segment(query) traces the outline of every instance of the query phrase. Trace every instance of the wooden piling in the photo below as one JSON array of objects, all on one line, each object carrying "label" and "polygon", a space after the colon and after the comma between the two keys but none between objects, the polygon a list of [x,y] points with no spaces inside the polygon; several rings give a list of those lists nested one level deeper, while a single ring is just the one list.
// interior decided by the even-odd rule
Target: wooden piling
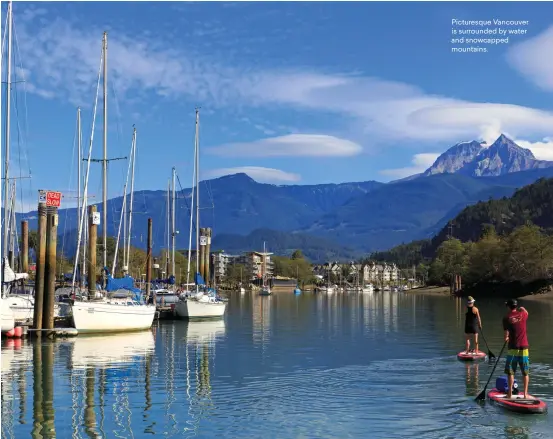
[{"label": "wooden piling", "polygon": [[146,272],[146,294],[147,302],[150,298],[151,285],[152,269],[152,218],[148,218],[147,239],[147,249]]},{"label": "wooden piling", "polygon": [[[47,226],[46,207],[46,203],[39,203],[38,208],[38,246],[36,258],[35,294],[35,298],[33,320],[33,328],[39,330],[44,329],[42,325],[45,277],[46,244],[46,232]],[[42,331],[37,331],[36,333],[39,337]]]},{"label": "wooden piling", "polygon": [[197,268],[197,270],[204,279],[205,282],[205,247],[206,249],[205,236],[205,228],[200,228],[199,231],[200,238],[199,259],[199,268]]},{"label": "wooden piling", "polygon": [[205,275],[204,279],[207,285],[211,286],[210,280],[211,276],[210,261],[211,237],[212,233],[212,228],[206,228],[205,231],[206,240],[206,244],[204,254],[204,269]]},{"label": "wooden piling", "polygon": [[24,274],[28,272],[28,266],[29,246],[28,223],[28,221],[22,221],[21,224],[22,247],[21,252],[21,270]]},{"label": "wooden piling", "polygon": [[87,272],[88,278],[88,299],[94,299],[96,291],[96,276],[97,234],[97,224],[95,224],[94,219],[97,209],[96,205],[90,205],[88,208],[89,213],[88,218],[89,241],[88,242],[89,246],[88,251],[88,263],[89,263]]},{"label": "wooden piling", "polygon": [[47,213],[47,237],[46,256],[45,281],[43,311],[43,319],[42,323],[43,329],[54,329],[54,324],[55,289],[56,277],[56,267],[57,235],[58,219],[57,208],[53,207],[50,207]]}]

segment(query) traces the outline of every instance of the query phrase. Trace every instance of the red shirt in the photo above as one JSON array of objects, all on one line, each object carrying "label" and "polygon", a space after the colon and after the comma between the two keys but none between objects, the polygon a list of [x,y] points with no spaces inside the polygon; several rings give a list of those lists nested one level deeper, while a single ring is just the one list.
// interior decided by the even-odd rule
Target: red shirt
[{"label": "red shirt", "polygon": [[522,311],[517,311],[516,309],[509,312],[509,313],[503,320],[503,329],[509,331],[509,342],[508,349],[528,349],[529,347],[527,336],[526,325],[528,314]]}]

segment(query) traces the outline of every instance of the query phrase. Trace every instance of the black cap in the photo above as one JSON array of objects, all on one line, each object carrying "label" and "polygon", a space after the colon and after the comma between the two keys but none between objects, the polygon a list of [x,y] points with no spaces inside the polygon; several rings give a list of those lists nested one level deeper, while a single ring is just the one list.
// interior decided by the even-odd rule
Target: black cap
[{"label": "black cap", "polygon": [[506,305],[511,307],[515,307],[518,306],[518,303],[516,299],[510,299],[504,303],[506,304]]}]

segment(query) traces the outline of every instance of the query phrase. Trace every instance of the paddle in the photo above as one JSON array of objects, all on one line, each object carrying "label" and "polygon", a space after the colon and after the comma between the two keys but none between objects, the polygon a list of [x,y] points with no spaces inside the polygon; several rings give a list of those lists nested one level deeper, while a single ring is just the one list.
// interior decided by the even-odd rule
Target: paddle
[{"label": "paddle", "polygon": [[493,368],[489,378],[484,388],[478,395],[475,399],[475,401],[484,400],[485,398],[485,394],[486,390],[498,364],[502,354],[507,344],[507,341],[505,341],[495,364]]},{"label": "paddle", "polygon": [[487,342],[484,336],[483,330],[480,326],[480,332],[488,350],[488,358],[489,362],[491,362],[493,361],[491,360],[496,358],[492,351],[491,351]]}]

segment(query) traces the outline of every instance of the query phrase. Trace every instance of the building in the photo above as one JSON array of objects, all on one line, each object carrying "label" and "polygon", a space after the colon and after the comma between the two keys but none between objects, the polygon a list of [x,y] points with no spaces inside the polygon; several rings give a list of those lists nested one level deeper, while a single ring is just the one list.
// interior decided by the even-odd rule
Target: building
[{"label": "building", "polygon": [[385,263],[383,264],[377,264],[373,262],[369,264],[364,265],[363,270],[363,279],[365,283],[396,283],[399,279],[399,271],[398,267],[394,264],[389,265]]},{"label": "building", "polygon": [[244,264],[245,270],[245,279],[253,280],[262,278],[263,274],[263,262],[265,257],[265,265],[266,271],[265,273],[268,279],[272,277],[274,265],[271,259],[272,253],[267,253],[252,251],[243,254],[236,259],[236,263]]},{"label": "building", "polygon": [[239,257],[238,255],[233,255],[225,253],[223,251],[212,253],[211,258],[211,271],[214,278],[217,284],[223,281],[228,272],[228,266],[236,262]]}]

